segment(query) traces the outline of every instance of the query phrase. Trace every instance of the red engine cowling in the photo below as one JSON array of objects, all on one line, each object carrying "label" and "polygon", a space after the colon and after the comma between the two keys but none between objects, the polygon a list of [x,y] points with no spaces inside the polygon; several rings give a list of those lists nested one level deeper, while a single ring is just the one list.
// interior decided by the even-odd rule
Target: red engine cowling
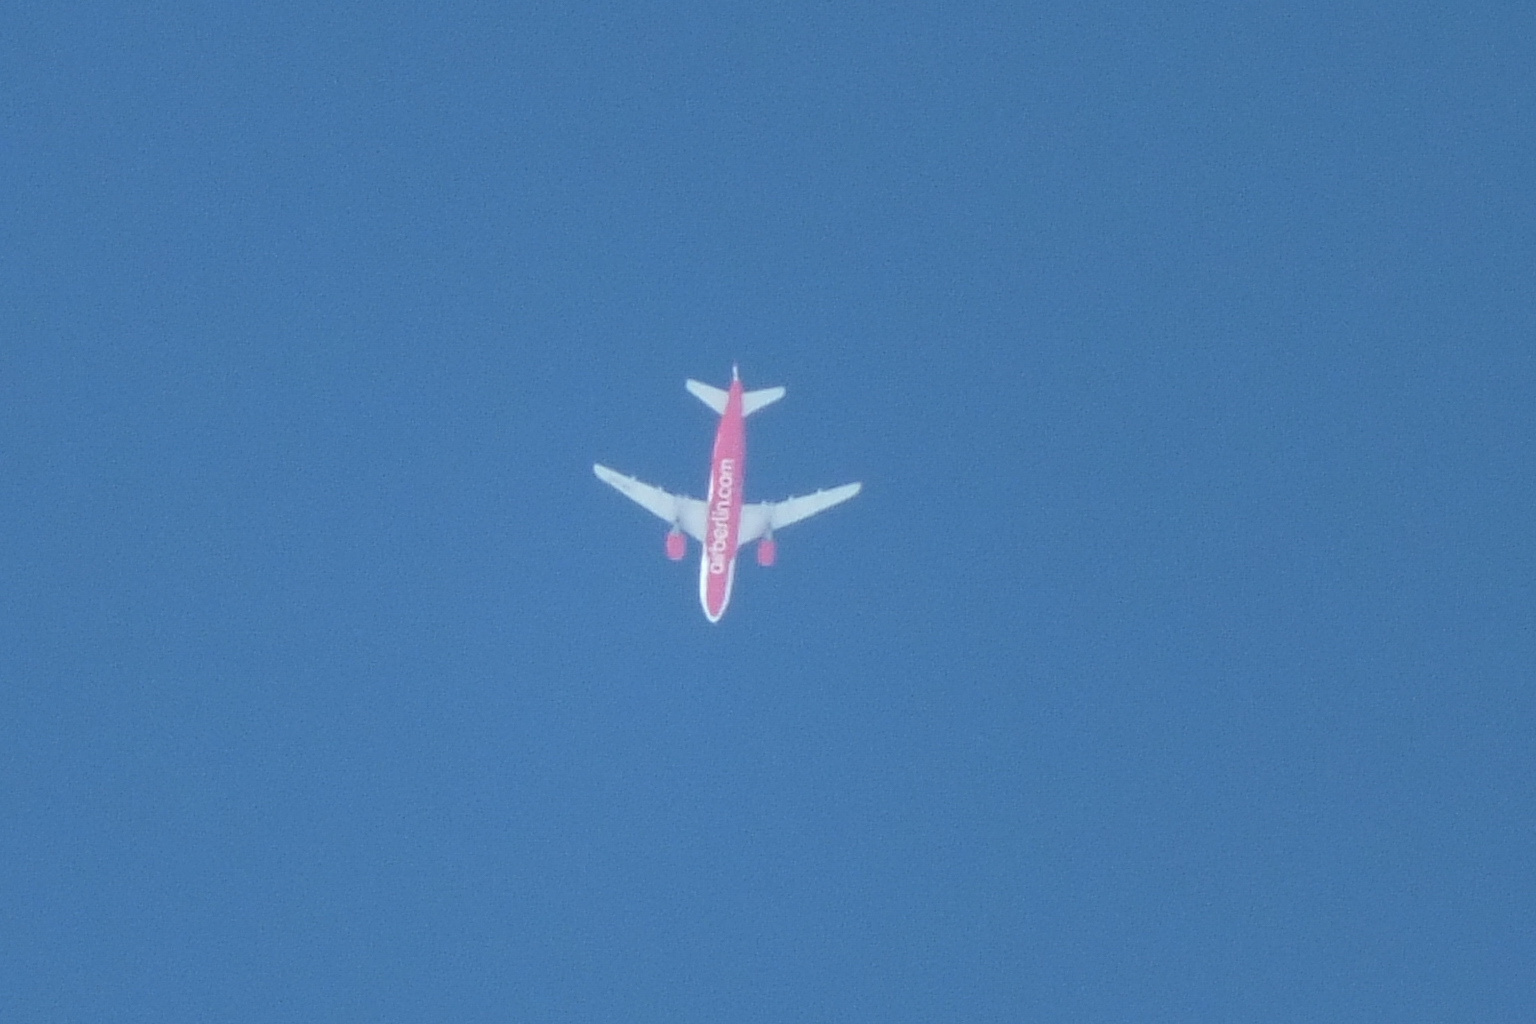
[{"label": "red engine cowling", "polygon": [[674,561],[682,560],[686,553],[686,538],[684,534],[675,529],[666,535],[666,553],[668,558]]},{"label": "red engine cowling", "polygon": [[764,538],[757,543],[756,555],[757,565],[766,567],[772,566],[776,559],[776,542],[771,536]]}]

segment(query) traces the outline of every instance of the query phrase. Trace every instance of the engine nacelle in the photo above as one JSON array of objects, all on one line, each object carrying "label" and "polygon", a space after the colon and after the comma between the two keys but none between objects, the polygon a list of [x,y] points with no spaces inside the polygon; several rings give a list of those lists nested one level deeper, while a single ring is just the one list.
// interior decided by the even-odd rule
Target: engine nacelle
[{"label": "engine nacelle", "polygon": [[776,541],[769,535],[759,541],[756,548],[756,559],[759,566],[768,567],[774,565],[776,558]]},{"label": "engine nacelle", "polygon": [[667,534],[665,545],[666,554],[669,559],[675,561],[681,560],[686,555],[686,536],[681,532],[675,529]]}]

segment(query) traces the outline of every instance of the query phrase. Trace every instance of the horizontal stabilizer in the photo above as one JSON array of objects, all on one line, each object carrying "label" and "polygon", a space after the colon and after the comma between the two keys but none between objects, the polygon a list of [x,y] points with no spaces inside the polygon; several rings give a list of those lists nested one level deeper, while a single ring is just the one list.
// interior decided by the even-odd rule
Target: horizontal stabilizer
[{"label": "horizontal stabilizer", "polygon": [[861,483],[853,483],[778,502],[748,504],[743,507],[738,541],[744,544],[768,535],[777,530],[798,522],[850,499],[861,491]]},{"label": "horizontal stabilizer", "polygon": [[687,390],[720,415],[724,415],[728,396],[726,391],[714,387],[695,380],[689,379],[685,384]]},{"label": "horizontal stabilizer", "polygon": [[674,495],[598,464],[594,464],[594,472],[597,477],[664,521],[676,526],[695,539],[702,542],[706,524],[705,503],[697,499]]},{"label": "horizontal stabilizer", "polygon": [[[724,415],[728,399],[728,392],[689,378],[685,384],[687,390],[720,415]],[[786,389],[781,386],[743,393],[743,416],[748,416],[762,408],[784,397]]]},{"label": "horizontal stabilizer", "polygon": [[748,392],[743,395],[743,416],[749,416],[762,408],[775,402],[784,397],[786,390],[783,386],[776,387]]}]

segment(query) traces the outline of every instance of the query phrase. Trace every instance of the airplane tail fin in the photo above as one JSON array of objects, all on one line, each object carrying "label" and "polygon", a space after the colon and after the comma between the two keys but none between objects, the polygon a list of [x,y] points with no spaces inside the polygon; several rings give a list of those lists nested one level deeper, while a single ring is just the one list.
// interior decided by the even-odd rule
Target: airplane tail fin
[{"label": "airplane tail fin", "polygon": [[[689,379],[685,385],[687,390],[720,415],[724,414],[728,395],[725,391],[695,380]],[[743,415],[747,416],[784,397],[786,389],[780,386],[772,388],[746,392],[743,396]]]}]

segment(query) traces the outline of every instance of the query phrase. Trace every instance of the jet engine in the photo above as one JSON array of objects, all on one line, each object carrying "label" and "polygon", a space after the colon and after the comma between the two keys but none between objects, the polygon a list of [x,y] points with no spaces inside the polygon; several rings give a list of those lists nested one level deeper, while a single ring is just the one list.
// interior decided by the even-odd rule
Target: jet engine
[{"label": "jet engine", "polygon": [[681,560],[686,554],[686,539],[684,534],[677,529],[673,529],[666,536],[665,548],[667,557],[671,560],[676,561]]},{"label": "jet engine", "polygon": [[766,567],[772,566],[776,559],[776,542],[770,535],[757,542],[756,555],[757,565]]}]

